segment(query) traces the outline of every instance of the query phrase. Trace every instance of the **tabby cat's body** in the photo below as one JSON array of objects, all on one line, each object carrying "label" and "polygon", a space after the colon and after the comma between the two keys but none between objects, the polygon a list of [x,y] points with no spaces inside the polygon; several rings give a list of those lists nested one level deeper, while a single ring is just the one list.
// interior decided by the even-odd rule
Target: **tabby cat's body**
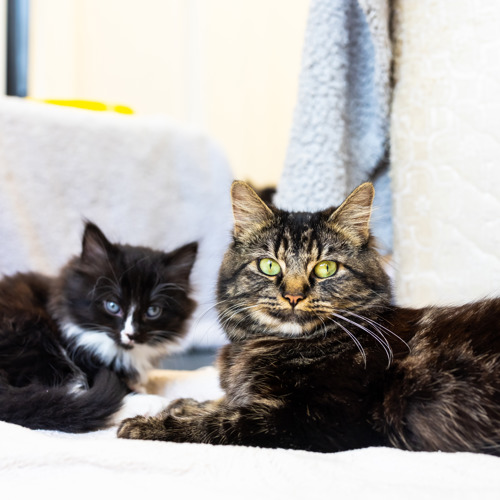
[{"label": "tabby cat's body", "polygon": [[185,323],[195,305],[188,296],[189,286],[188,277],[196,255],[196,244],[191,244],[169,253],[138,247],[110,243],[94,224],[86,223],[81,255],[72,259],[55,278],[33,273],[19,273],[0,280],[0,419],[35,429],[49,429],[77,432],[94,430],[111,423],[111,418],[121,407],[125,395],[145,382],[148,370],[171,349],[172,343],[183,335]]},{"label": "tabby cat's body", "polygon": [[368,183],[360,187],[339,208],[317,213],[290,213],[266,206],[244,183],[236,182],[232,190],[235,225],[234,239],[221,266],[218,289],[220,321],[231,341],[220,353],[221,384],[227,395],[219,401],[200,403],[190,400],[179,400],[158,417],[125,420],[118,433],[121,437],[175,441],[294,448],[327,452],[377,445],[388,445],[414,450],[472,451],[500,454],[500,298],[452,308],[405,309],[392,305],[389,281],[372,246],[369,227],[373,188]]}]

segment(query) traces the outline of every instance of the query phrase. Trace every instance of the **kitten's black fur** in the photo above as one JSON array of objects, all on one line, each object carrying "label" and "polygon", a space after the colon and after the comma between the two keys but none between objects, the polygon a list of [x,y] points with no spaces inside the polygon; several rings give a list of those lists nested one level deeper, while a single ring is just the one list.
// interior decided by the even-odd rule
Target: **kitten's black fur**
[{"label": "kitten's black fur", "polygon": [[[223,348],[218,359],[225,397],[217,401],[178,400],[157,417],[124,420],[118,434],[125,438],[292,448],[328,452],[378,445],[392,446],[412,450],[472,451],[500,455],[500,299],[492,299],[457,307],[410,309],[393,306],[389,280],[380,263],[368,229],[374,192],[372,184],[363,184],[339,207],[316,213],[290,213],[265,204],[245,183],[237,182],[231,187],[235,222],[234,238],[221,265],[218,288],[219,318],[231,342]],[[327,262],[332,274],[324,277],[316,265]]]},{"label": "kitten's black fur", "polygon": [[196,256],[197,244],[191,243],[169,253],[138,247],[110,243],[98,227],[89,222],[85,227],[81,255],[74,258],[63,268],[59,276],[53,278],[34,273],[19,273],[0,280],[0,419],[35,429],[49,429],[70,432],[86,432],[106,426],[115,412],[121,408],[123,397],[132,389],[145,381],[146,373],[184,333],[184,326],[194,307],[194,303],[189,297],[189,275]]}]

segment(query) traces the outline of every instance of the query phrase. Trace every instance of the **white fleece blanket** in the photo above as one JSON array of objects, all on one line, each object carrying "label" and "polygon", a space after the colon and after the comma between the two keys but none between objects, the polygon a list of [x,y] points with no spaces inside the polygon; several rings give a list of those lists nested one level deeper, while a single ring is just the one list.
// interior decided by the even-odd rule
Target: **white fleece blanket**
[{"label": "white fleece blanket", "polygon": [[168,250],[194,240],[200,242],[198,256],[191,278],[195,288],[194,296],[199,304],[184,346],[208,347],[220,345],[226,341],[217,325],[215,312],[211,307],[214,303],[214,289],[220,262],[228,244],[232,222],[229,192],[232,173],[224,156],[212,140],[199,132],[181,127],[164,116],[140,116],[97,112],[38,103],[16,98],[0,98],[0,275],[29,270],[53,274],[73,255],[81,252],[82,219],[87,218],[98,224],[110,240]]},{"label": "white fleece blanket", "polygon": [[[500,458],[477,454],[416,453],[387,448],[373,448],[328,454],[289,450],[142,441],[117,440],[116,428],[82,435],[30,430],[0,421],[0,486],[3,498],[111,498],[125,499],[150,498],[229,498],[248,499],[331,498],[383,500],[460,499],[498,499],[500,494]],[[220,393],[213,368],[205,368],[186,376],[185,371],[174,374],[164,394],[169,400],[181,394],[200,398],[216,396]]]}]

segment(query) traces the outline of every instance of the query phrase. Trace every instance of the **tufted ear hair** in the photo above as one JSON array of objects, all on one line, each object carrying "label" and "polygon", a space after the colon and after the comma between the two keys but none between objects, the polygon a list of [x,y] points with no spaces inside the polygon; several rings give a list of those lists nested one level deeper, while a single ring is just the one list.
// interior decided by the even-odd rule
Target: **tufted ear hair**
[{"label": "tufted ear hair", "polygon": [[231,195],[234,220],[234,234],[236,238],[248,232],[255,231],[258,227],[263,225],[274,217],[273,213],[270,208],[266,205],[249,185],[242,181],[234,181],[231,187]]},{"label": "tufted ear hair", "polygon": [[165,265],[172,267],[176,273],[176,277],[180,280],[187,282],[188,280],[195,262],[198,250],[198,242],[191,242],[176,249],[166,254],[164,260]]},{"label": "tufted ear hair", "polygon": [[354,242],[357,245],[362,245],[368,242],[370,235],[370,221],[375,190],[372,184],[368,182],[361,185],[352,192],[342,204],[342,205],[333,212],[329,219],[329,223],[335,231],[341,232]]},{"label": "tufted ear hair", "polygon": [[107,259],[113,252],[114,246],[108,240],[98,226],[89,221],[86,221],[82,242],[82,250],[81,257],[82,261],[90,263]]}]

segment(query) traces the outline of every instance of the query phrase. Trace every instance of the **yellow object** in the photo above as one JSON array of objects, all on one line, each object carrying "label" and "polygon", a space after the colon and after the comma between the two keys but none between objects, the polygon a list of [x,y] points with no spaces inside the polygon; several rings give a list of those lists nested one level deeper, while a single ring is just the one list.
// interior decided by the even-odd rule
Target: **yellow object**
[{"label": "yellow object", "polygon": [[110,111],[125,114],[132,114],[135,112],[127,106],[114,104],[108,104],[100,102],[95,101],[79,100],[70,100],[48,99],[32,99],[34,100],[45,103],[58,105],[85,109],[97,111]]}]

